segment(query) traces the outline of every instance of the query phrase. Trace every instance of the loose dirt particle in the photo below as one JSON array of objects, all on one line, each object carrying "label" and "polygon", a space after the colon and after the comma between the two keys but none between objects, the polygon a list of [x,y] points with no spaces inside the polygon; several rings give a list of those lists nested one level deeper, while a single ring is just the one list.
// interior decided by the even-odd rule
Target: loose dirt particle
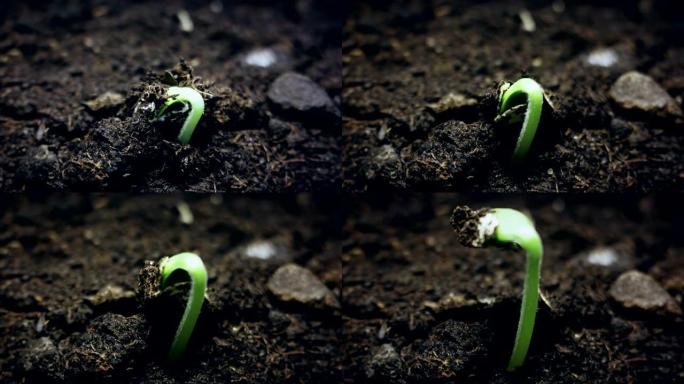
[{"label": "loose dirt particle", "polygon": [[366,365],[365,371],[368,378],[378,382],[404,383],[403,372],[405,368],[400,356],[392,344],[387,343],[381,345],[373,351]]},{"label": "loose dirt particle", "polygon": [[96,98],[85,102],[84,104],[90,109],[90,111],[98,113],[103,112],[110,112],[115,110],[123,104],[125,100],[123,96],[119,93],[110,91],[107,91]]}]

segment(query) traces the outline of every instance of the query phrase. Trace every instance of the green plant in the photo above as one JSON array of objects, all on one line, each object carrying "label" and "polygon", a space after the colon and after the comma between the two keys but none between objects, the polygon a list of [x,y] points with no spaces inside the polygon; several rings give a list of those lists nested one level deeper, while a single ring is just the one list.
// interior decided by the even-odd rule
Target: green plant
[{"label": "green plant", "polygon": [[190,280],[190,290],[186,306],[182,316],[168,355],[169,360],[174,361],[178,360],[183,354],[186,348],[195,326],[201,310],[207,285],[207,271],[200,257],[193,253],[184,252],[170,257],[165,258],[160,261],[161,285],[162,289],[172,285]]},{"label": "green plant", "polygon": [[506,208],[501,208],[472,211],[465,207],[458,207],[454,212],[452,223],[459,233],[459,239],[465,246],[480,247],[492,244],[498,245],[519,247],[526,252],[526,271],[519,320],[513,349],[508,365],[508,370],[513,371],[522,365],[526,358],[533,332],[539,296],[540,273],[543,251],[541,239],[533,224],[532,220],[519,211]]},{"label": "green plant", "polygon": [[183,112],[186,112],[189,106],[190,110],[178,135],[178,140],[183,144],[188,144],[197,125],[204,112],[204,100],[200,93],[195,89],[188,87],[184,87],[170,86],[166,94],[168,98],[157,114],[158,117],[163,115],[169,107],[175,104],[181,103],[185,106]]},{"label": "green plant", "polygon": [[510,124],[522,122],[522,127],[518,136],[512,157],[514,161],[519,161],[524,160],[527,156],[531,145],[533,141],[541,118],[542,108],[545,96],[542,88],[535,80],[528,78],[522,78],[512,84],[504,83],[499,89],[499,94],[498,113],[494,121],[506,119]]}]

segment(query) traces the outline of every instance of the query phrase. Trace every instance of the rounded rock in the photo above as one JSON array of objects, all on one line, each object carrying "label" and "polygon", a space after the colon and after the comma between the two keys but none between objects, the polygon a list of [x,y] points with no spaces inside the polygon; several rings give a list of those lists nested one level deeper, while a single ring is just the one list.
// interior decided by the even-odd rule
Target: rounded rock
[{"label": "rounded rock", "polygon": [[279,267],[268,281],[267,285],[270,292],[283,302],[294,302],[315,307],[328,307],[339,308],[339,303],[333,294],[312,272],[307,269],[294,264],[289,264]]},{"label": "rounded rock", "polygon": [[672,97],[650,77],[634,70],[621,75],[610,89],[610,97],[622,108],[628,111],[640,112],[645,114],[663,117],[682,117],[682,112]]},{"label": "rounded rock", "polygon": [[316,122],[330,122],[339,119],[340,113],[325,90],[309,78],[303,75],[291,72],[287,72],[278,77],[271,85],[268,91],[268,98],[276,110],[283,115],[290,116],[294,118],[299,119]]},{"label": "rounded rock", "polygon": [[682,315],[682,310],[673,298],[651,277],[639,271],[633,270],[624,273],[618,277],[611,287],[609,293],[613,299],[627,309],[632,309],[660,314]]}]

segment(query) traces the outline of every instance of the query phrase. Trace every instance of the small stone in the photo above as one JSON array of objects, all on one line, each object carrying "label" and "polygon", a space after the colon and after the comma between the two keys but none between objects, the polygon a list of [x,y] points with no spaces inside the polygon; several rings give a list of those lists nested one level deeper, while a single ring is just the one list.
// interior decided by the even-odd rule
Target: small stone
[{"label": "small stone", "polygon": [[432,110],[437,113],[442,113],[447,111],[459,109],[464,107],[468,107],[476,105],[478,103],[476,99],[467,97],[462,94],[450,92],[435,103],[430,104],[426,105]]},{"label": "small stone", "polygon": [[370,358],[366,363],[365,370],[366,376],[370,379],[380,380],[378,381],[395,383],[400,382],[403,373],[404,365],[399,354],[392,345],[393,344],[386,343],[374,349]]},{"label": "small stone", "polygon": [[610,67],[614,65],[619,61],[619,57],[615,50],[608,48],[600,48],[589,53],[589,54],[586,58],[586,63],[592,66],[596,66],[606,68]]},{"label": "small stone", "polygon": [[86,298],[92,305],[99,306],[108,303],[121,301],[122,300],[131,299],[135,297],[135,292],[131,290],[127,290],[117,285],[108,284],[102,288],[94,295],[89,296]]},{"label": "small stone", "polygon": [[93,112],[98,113],[102,112],[102,113],[114,110],[123,104],[125,100],[121,94],[115,92],[107,91],[96,98],[85,102],[84,104]]},{"label": "small stone", "polygon": [[651,277],[639,271],[633,270],[624,273],[614,282],[610,289],[610,296],[624,307],[628,309],[634,309],[661,314],[665,314],[682,315],[681,309],[674,299]]},{"label": "small stone", "polygon": [[307,77],[296,73],[288,72],[278,77],[271,85],[268,91],[268,97],[273,106],[281,113],[297,119],[312,120],[315,122],[329,122],[336,121],[340,116],[340,112],[324,89]]},{"label": "small stone", "polygon": [[277,263],[283,263],[292,260],[293,256],[291,249],[287,242],[283,239],[276,238],[270,240],[264,239],[256,240],[249,243],[241,250],[242,255],[247,258],[257,259]]},{"label": "small stone", "polygon": [[278,298],[284,302],[295,302],[316,307],[330,307],[339,308],[339,303],[333,294],[312,272],[307,269],[294,264],[288,264],[279,268],[270,278],[267,285],[269,290]]},{"label": "small stone", "polygon": [[249,52],[244,59],[245,64],[252,66],[263,68],[269,67],[276,63],[277,58],[275,53],[272,49],[268,48],[260,48]]},{"label": "small stone", "polygon": [[601,267],[609,270],[622,272],[630,269],[634,267],[635,261],[630,251],[623,246],[619,245],[616,247],[598,247],[590,250],[586,253],[581,255],[581,260],[584,264],[592,266]]},{"label": "small stone", "polygon": [[672,97],[650,77],[636,71],[631,71],[622,75],[613,85],[610,90],[610,96],[620,107],[628,111],[640,112],[661,117],[675,117],[682,116],[682,112]]},{"label": "small stone", "polygon": [[595,250],[587,256],[587,262],[590,264],[604,266],[611,266],[616,262],[618,258],[616,254],[613,249],[607,248],[609,249],[603,249]]},{"label": "small stone", "polygon": [[268,241],[259,241],[248,244],[244,253],[246,257],[251,258],[255,258],[263,260],[268,260],[275,256],[277,252],[277,250],[273,243]]},{"label": "small stone", "polygon": [[241,55],[240,60],[243,66],[262,69],[271,71],[275,73],[283,73],[292,70],[295,63],[288,50],[278,46],[271,47],[261,47],[252,49]]},{"label": "small stone", "polygon": [[231,254],[238,258],[258,260],[272,264],[281,265],[291,262],[294,256],[293,254],[291,242],[288,238],[282,237],[276,237],[268,239],[255,239],[235,249]]}]

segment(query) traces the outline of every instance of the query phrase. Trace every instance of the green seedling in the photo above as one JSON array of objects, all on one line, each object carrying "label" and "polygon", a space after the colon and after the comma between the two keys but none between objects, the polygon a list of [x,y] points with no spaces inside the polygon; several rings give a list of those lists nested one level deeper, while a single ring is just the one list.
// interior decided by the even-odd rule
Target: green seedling
[{"label": "green seedling", "polygon": [[169,352],[168,357],[170,361],[176,361],[183,355],[193,331],[200,313],[204,299],[207,283],[207,271],[200,257],[193,253],[179,253],[174,256],[165,258],[160,261],[161,287],[163,289],[175,283],[190,281],[190,290],[186,306],[182,316]]},{"label": "green seedling", "polygon": [[545,95],[541,86],[535,81],[529,78],[522,78],[511,85],[507,82],[501,85],[498,92],[498,113],[494,121],[506,121],[510,124],[522,122],[522,127],[518,136],[512,157],[514,161],[522,161],[527,157],[530,147],[536,134],[541,117]]},{"label": "green seedling", "polygon": [[[514,371],[524,363],[532,337],[535,321],[539,296],[540,274],[543,251],[541,239],[533,224],[532,220],[517,210],[505,208],[498,208],[489,210],[471,211],[466,208],[457,208],[454,212],[453,224],[459,232],[459,240],[465,245],[475,247],[481,247],[489,245],[512,246],[520,248],[526,252],[526,271],[519,320],[513,350],[507,367],[508,371]],[[461,214],[467,211],[466,218]],[[463,216],[457,218],[458,213]]]},{"label": "green seedling", "polygon": [[189,112],[185,120],[178,136],[178,140],[183,144],[188,144],[197,125],[204,112],[204,102],[203,98],[199,92],[193,88],[172,86],[168,90],[166,94],[168,98],[157,114],[158,117],[162,116],[171,105],[182,103],[184,108],[181,112],[186,113],[189,108]]}]

